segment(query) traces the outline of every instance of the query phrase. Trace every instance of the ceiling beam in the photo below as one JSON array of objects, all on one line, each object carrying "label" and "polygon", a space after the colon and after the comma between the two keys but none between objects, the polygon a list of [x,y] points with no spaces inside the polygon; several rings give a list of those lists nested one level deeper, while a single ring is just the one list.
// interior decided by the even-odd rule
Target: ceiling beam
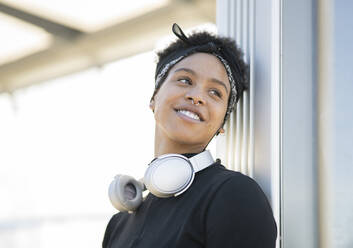
[{"label": "ceiling beam", "polygon": [[30,13],[10,6],[0,2],[0,11],[6,14],[14,17],[31,24],[44,29],[49,33],[55,36],[65,40],[70,40],[75,39],[80,36],[84,34],[82,31],[72,28],[62,24],[57,23],[45,18],[34,15]]},{"label": "ceiling beam", "polygon": [[63,42],[55,43],[48,49],[28,56],[19,60],[0,66],[0,92],[11,92],[17,89],[25,87],[61,76],[76,72],[93,67],[101,66],[106,63],[136,54],[154,49],[157,42],[164,36],[171,34],[171,27],[172,23],[176,22],[186,29],[199,24],[207,22],[215,22],[215,0],[199,0],[197,1],[172,1],[165,6],[127,21],[112,26],[99,31],[81,36],[70,42]]}]

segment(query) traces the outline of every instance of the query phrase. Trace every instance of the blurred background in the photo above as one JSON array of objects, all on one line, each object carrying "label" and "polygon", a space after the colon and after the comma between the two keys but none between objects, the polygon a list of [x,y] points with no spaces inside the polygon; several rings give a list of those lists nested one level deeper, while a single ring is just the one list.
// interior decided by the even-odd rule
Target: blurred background
[{"label": "blurred background", "polygon": [[216,33],[215,18],[216,1],[121,0],[80,1],[28,0],[0,0],[0,7],[0,163],[0,248],[39,247],[100,247],[105,229],[110,218],[116,211],[109,202],[107,189],[114,176],[119,173],[142,177],[147,165],[154,158],[154,122],[152,113],[148,106],[154,87],[155,56],[154,51],[164,47],[172,38],[171,25],[175,22],[186,30],[193,28],[206,29]]},{"label": "blurred background", "polygon": [[154,119],[148,106],[154,87],[155,53],[175,38],[171,31],[172,23],[178,23],[187,33],[193,30],[204,30],[233,37],[244,52],[244,59],[250,66],[250,89],[244,93],[226,126],[226,133],[217,137],[209,146],[214,156],[219,157],[228,168],[239,171],[255,179],[260,185],[271,203],[278,227],[278,248],[353,248],[353,236],[350,225],[353,221],[353,96],[353,72],[352,68],[353,47],[353,2],[348,0],[104,0],[98,1],[66,0],[0,0],[0,248],[100,247],[106,226],[110,218],[116,211],[109,202],[107,189],[115,174],[128,174],[141,178],[147,165],[153,159]]}]

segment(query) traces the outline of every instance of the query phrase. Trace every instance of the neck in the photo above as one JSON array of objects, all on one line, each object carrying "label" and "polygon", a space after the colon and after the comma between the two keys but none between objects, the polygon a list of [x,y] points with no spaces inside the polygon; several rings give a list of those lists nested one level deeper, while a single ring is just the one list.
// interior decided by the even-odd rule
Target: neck
[{"label": "neck", "polygon": [[187,153],[198,153],[204,150],[203,146],[199,144],[189,144],[175,141],[166,136],[157,126],[155,129],[155,137],[154,152],[155,157],[170,153],[182,154]]}]

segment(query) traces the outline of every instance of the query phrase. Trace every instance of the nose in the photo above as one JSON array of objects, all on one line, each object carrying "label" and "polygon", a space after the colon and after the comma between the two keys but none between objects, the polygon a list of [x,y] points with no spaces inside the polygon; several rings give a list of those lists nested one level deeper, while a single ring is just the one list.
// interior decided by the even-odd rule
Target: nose
[{"label": "nose", "polygon": [[204,97],[200,91],[201,90],[193,89],[189,91],[185,94],[185,96],[186,100],[191,102],[192,104],[199,105],[204,105],[206,102]]}]

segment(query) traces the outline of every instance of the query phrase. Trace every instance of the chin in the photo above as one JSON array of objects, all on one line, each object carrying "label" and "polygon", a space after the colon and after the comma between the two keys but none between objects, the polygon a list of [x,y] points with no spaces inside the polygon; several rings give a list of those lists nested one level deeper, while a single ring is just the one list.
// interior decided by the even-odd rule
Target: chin
[{"label": "chin", "polygon": [[194,131],[182,131],[178,132],[174,130],[173,132],[170,132],[168,136],[173,140],[177,142],[178,143],[188,145],[198,145],[202,146],[203,144],[207,144],[208,140],[204,139],[206,138],[199,137],[199,135],[195,135],[196,132]]}]

